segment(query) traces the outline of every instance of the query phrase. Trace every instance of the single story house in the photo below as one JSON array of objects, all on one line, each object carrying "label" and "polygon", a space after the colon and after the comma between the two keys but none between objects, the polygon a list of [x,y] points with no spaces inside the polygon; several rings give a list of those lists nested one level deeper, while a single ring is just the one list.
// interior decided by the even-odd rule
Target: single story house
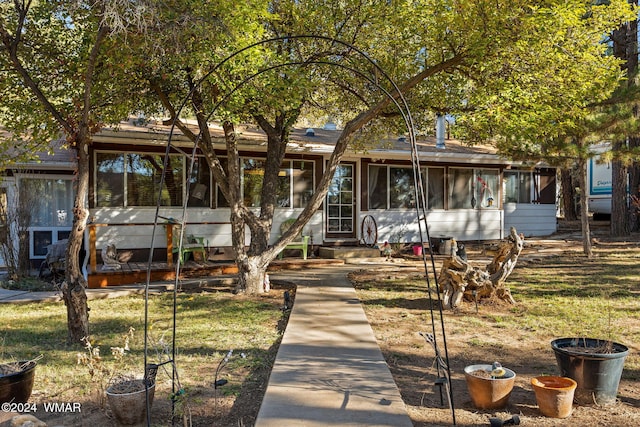
[{"label": "single story house", "polygon": [[[161,200],[160,214],[163,220],[182,218],[184,198],[188,196],[185,233],[203,237],[208,247],[223,249],[231,245],[228,204],[218,189],[204,157],[197,153],[192,173],[189,166],[193,144],[179,133],[174,134],[164,188],[159,187],[169,128],[161,122],[132,120],[120,124],[117,129],[105,129],[95,136],[91,152],[89,205],[97,249],[113,243],[118,248],[147,253],[152,243],[152,233],[158,195]],[[448,236],[460,241],[502,239],[512,226],[526,236],[543,236],[556,232],[556,169],[547,166],[527,165],[500,157],[488,146],[469,147],[450,139],[444,140],[444,148],[436,148],[436,137],[421,137],[417,143],[428,207],[428,220],[430,236]],[[361,151],[348,151],[334,177],[325,202],[305,228],[315,246],[357,244],[363,242],[362,220],[369,215],[376,220],[378,242],[416,242],[420,240],[415,208],[414,183],[409,144],[403,137],[374,144]],[[53,158],[46,157],[38,164],[22,165],[7,171],[1,185],[7,193],[14,184],[23,191],[40,192],[29,232],[30,258],[36,263],[46,255],[46,246],[67,236],[72,220],[74,164],[69,152],[58,152]],[[278,237],[280,224],[287,219],[297,217],[314,191],[340,131],[327,127],[320,129],[296,129],[292,134],[280,174],[281,182],[278,188],[278,208],[274,220],[273,241]],[[266,151],[266,137],[255,127],[238,128],[243,197],[246,205],[258,209],[263,162]],[[215,143],[224,164],[225,148],[221,127],[211,126]],[[168,243],[161,226],[153,237],[153,245],[162,255]]]}]

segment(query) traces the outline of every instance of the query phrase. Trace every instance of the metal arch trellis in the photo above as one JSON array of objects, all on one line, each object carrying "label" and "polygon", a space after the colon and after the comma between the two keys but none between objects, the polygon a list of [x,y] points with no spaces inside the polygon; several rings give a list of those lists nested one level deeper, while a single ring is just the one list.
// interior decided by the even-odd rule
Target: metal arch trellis
[{"label": "metal arch trellis", "polygon": [[[259,46],[275,42],[281,42],[297,39],[307,39],[322,40],[341,45],[358,54],[374,67],[377,72],[372,78],[357,69],[337,62],[316,60],[304,61],[290,61],[266,67],[252,74],[237,84],[223,97],[214,106],[206,118],[207,123],[217,110],[234,93],[247,83],[257,76],[278,68],[298,65],[319,64],[341,67],[350,71],[366,80],[384,93],[398,109],[408,130],[411,153],[411,159],[415,185],[416,212],[421,242],[430,241],[427,219],[427,208],[417,147],[414,123],[408,103],[399,87],[381,67],[363,51],[348,43],[331,37],[311,35],[296,35],[271,38],[256,42],[234,52],[219,62],[196,82],[182,101],[173,118],[166,146],[163,167],[160,182],[160,189],[164,186],[165,176],[175,128],[182,112],[196,90],[214,73],[227,62],[244,52]],[[430,264],[434,280],[434,290],[429,279],[429,268],[425,250],[422,257],[426,280],[431,317],[431,333],[419,333],[434,347],[438,377],[435,384],[439,386],[446,385],[447,397],[452,416],[453,425],[456,425],[455,411],[451,383],[449,362],[441,300],[437,282],[434,254],[430,251]],[[144,297],[144,360],[145,370],[148,365],[149,290],[151,278],[151,270],[155,241],[155,236],[159,218],[167,219],[160,216],[161,193],[157,198],[146,277]],[[176,395],[177,368],[175,363],[176,343],[177,293],[181,263],[177,261],[173,297],[172,353],[170,362],[172,366],[172,393]],[[444,349],[444,357],[441,355],[436,337],[436,319],[433,306],[433,295],[434,291],[437,297],[438,314]],[[188,193],[183,198],[182,212],[178,251],[181,249],[187,214]],[[202,138],[202,129],[195,139],[191,153],[188,177],[192,175],[198,146]],[[378,76],[382,76],[392,86],[393,92],[386,90],[379,81]],[[147,425],[150,425],[149,399],[147,394]],[[442,390],[440,386],[441,402],[442,404]]]}]

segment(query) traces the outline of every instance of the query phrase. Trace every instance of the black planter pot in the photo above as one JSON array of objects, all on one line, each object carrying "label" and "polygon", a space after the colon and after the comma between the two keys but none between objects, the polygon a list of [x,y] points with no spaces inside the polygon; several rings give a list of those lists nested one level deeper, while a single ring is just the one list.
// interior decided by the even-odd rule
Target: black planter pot
[{"label": "black planter pot", "polygon": [[[615,403],[619,384],[623,369],[625,359],[629,352],[628,348],[622,344],[590,338],[561,338],[551,342],[560,371],[561,376],[569,377],[577,382],[574,398],[575,402],[583,405],[596,404],[605,406]],[[608,344],[607,352],[602,350],[603,344]]]},{"label": "black planter pot", "polygon": [[[0,403],[11,402],[22,403],[27,402],[31,395],[35,374],[36,362],[32,361],[21,361],[5,364],[0,364]],[[3,372],[9,372],[14,371],[18,367],[23,367],[20,371],[3,376]]]}]

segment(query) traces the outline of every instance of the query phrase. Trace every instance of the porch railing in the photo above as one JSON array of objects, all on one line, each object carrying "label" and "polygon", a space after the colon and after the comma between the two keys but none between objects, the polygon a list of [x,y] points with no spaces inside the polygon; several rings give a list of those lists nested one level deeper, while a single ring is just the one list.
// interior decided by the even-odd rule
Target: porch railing
[{"label": "porch railing", "polygon": [[[135,223],[92,223],[88,224],[89,238],[89,274],[97,272],[97,248],[96,244],[97,238],[97,227],[125,227],[148,226],[153,226],[153,223]],[[172,265],[173,263],[173,239],[174,227],[181,225],[178,223],[160,223],[166,229],[166,246],[167,264]],[[190,222],[184,225],[186,226],[193,225],[231,225],[231,222]]]}]

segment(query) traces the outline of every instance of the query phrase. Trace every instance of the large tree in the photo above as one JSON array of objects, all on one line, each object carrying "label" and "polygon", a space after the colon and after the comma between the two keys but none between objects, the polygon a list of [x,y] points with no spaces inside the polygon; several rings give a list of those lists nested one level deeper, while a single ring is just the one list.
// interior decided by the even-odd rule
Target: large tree
[{"label": "large tree", "polygon": [[[628,188],[633,196],[640,195],[640,168],[636,151],[640,148],[640,133],[637,125],[640,103],[637,96],[638,58],[638,19],[632,19],[624,24],[612,34],[613,54],[622,60],[622,68],[626,75],[626,80],[621,83],[620,91],[624,96],[620,96],[625,102],[622,108],[616,108],[615,114],[619,117],[621,122],[631,122],[612,142],[614,155],[612,159],[612,179],[611,220],[610,227],[612,236],[623,236],[638,227],[638,218],[635,208],[628,203]],[[630,4],[637,6],[637,0],[628,0]]]},{"label": "large tree", "polygon": [[[517,58],[517,62],[505,62],[506,69],[494,74],[494,83],[482,87],[480,96],[472,98],[471,103],[480,106],[479,110],[462,117],[463,129],[474,131],[469,136],[478,139],[495,137],[500,152],[510,157],[534,162],[541,161],[567,168],[577,167],[579,178],[582,230],[585,255],[592,256],[586,193],[586,162],[594,154],[589,149],[590,144],[607,139],[619,132],[619,121],[607,109],[625,76],[620,67],[622,61],[608,52],[609,46],[604,37],[609,36],[623,23],[635,17],[637,12],[624,0],[611,1],[604,4],[577,0],[568,2],[548,3],[534,9],[533,25],[524,30],[523,38],[512,45],[512,58]],[[486,92],[495,91],[497,95],[493,98]]]},{"label": "large tree", "polygon": [[[430,128],[435,113],[457,114],[468,135],[485,141],[493,139],[504,153],[544,158],[562,140],[564,145],[576,120],[584,116],[583,106],[607,97],[620,77],[618,63],[605,55],[599,38],[628,19],[630,10],[622,0],[596,7],[589,1],[546,1],[533,3],[526,1],[487,1],[337,2],[280,0],[271,2],[261,18],[260,36],[269,37],[305,34],[324,35],[347,41],[368,53],[398,84],[401,92],[409,99],[419,128]],[[355,136],[364,130],[397,127],[399,115],[390,98],[375,86],[384,79],[352,49],[329,41],[291,38],[254,48],[210,75],[213,66],[226,55],[252,42],[229,28],[224,39],[214,40],[196,24],[207,19],[189,19],[194,25],[187,34],[197,34],[195,47],[186,39],[172,39],[174,48],[183,54],[171,61],[152,60],[157,70],[148,79],[172,120],[176,119],[177,103],[189,91],[190,105],[199,122],[200,137],[178,120],[178,127],[200,145],[207,157],[218,185],[229,202],[236,257],[240,270],[240,286],[250,292],[262,292],[262,279],[270,261],[296,236],[323,201],[332,178],[346,150],[358,148]],[[275,244],[269,246],[275,203],[275,185],[292,126],[300,115],[339,117],[344,126],[311,200],[296,222]],[[234,125],[249,120],[259,125],[267,135],[267,150],[259,213],[246,207],[241,197],[239,159]],[[207,125],[208,113],[222,98],[225,102],[213,118],[224,122],[228,166],[225,170],[213,147]],[[296,65],[257,75],[253,74],[287,61]],[[227,92],[252,75],[251,79],[228,99],[224,98]],[[251,232],[250,246],[243,247],[245,225]],[[387,87],[392,97],[399,98],[394,88]],[[202,76],[208,76],[204,83],[196,84]],[[344,68],[331,67],[327,62],[338,64]],[[207,13],[203,7],[195,15]]]},{"label": "large tree", "polygon": [[[172,120],[176,119],[177,106],[188,92],[190,112],[198,119],[200,135],[194,134],[181,120],[176,123],[182,132],[199,142],[201,149],[208,158],[214,177],[230,206],[234,247],[240,272],[240,287],[250,292],[261,292],[264,274],[269,263],[298,233],[322,203],[334,174],[355,133],[391,111],[397,116],[392,100],[376,87],[377,79],[395,98],[399,96],[366,59],[345,45],[325,39],[287,39],[255,47],[210,75],[213,66],[227,54],[250,43],[247,37],[237,38],[233,28],[227,27],[222,43],[219,35],[208,33],[197,24],[211,22],[200,15],[207,15],[206,8],[179,11],[195,18],[186,20],[197,25],[187,32],[198,34],[195,48],[186,37],[160,43],[187,54],[167,60],[166,56],[148,59],[141,65],[153,90]],[[490,7],[488,2],[461,2],[459,9],[442,8],[440,2],[428,1],[415,10],[413,4],[390,2],[316,2],[276,1],[271,3],[262,20],[262,37],[275,37],[299,34],[321,34],[347,41],[366,51],[399,82],[401,91],[407,93],[426,80],[442,73],[459,73],[464,65],[466,72],[477,66],[501,44],[495,37],[498,31],[512,33],[517,29],[508,21],[523,10],[512,2],[504,2],[503,8]],[[313,196],[295,224],[273,246],[269,244],[276,203],[275,192],[279,169],[289,140],[289,133],[302,113],[309,115],[339,116],[344,127]],[[239,159],[234,125],[248,119],[262,128],[268,137],[259,213],[248,208],[241,197]],[[225,131],[227,170],[216,154],[207,124],[210,110],[240,82],[255,74],[255,78],[243,85],[212,118],[223,121]],[[249,248],[243,245],[245,226],[251,231]],[[177,5],[171,5],[164,13],[170,15]],[[200,84],[195,84],[206,74],[207,79]],[[271,67],[278,67],[269,72],[260,72]]]},{"label": "large tree", "polygon": [[3,101],[0,107],[0,125],[9,133],[3,133],[0,141],[4,151],[25,158],[47,148],[52,140],[64,137],[67,146],[77,154],[77,169],[74,184],[74,199],[73,220],[66,256],[65,280],[62,287],[63,298],[67,308],[68,342],[82,343],[82,339],[89,336],[89,312],[85,290],[86,282],[81,270],[79,256],[88,217],[89,148],[94,134],[106,123],[116,122],[126,115],[130,91],[136,91],[122,73],[126,58],[119,56],[121,51],[110,41],[110,34],[128,24],[126,19],[135,17],[135,9],[128,9],[127,1],[109,0],[84,3],[80,1],[48,1],[14,0],[0,3],[0,97]]}]

